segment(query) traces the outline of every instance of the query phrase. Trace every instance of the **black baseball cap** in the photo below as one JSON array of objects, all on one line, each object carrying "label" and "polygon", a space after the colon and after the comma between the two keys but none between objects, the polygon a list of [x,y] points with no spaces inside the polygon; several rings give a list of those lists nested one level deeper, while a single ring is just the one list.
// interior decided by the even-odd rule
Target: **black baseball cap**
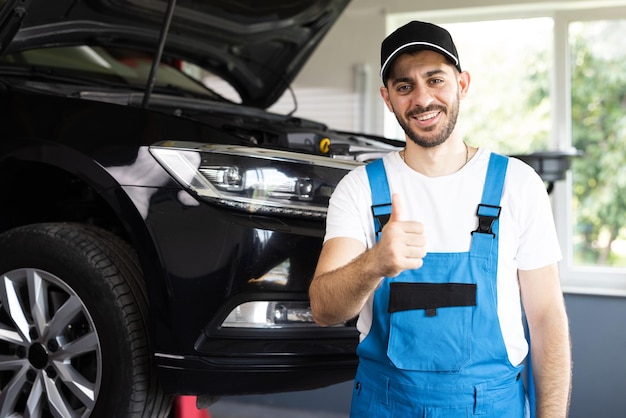
[{"label": "black baseball cap", "polygon": [[440,53],[445,57],[461,72],[461,65],[455,45],[449,32],[443,28],[431,23],[416,21],[411,21],[393,32],[382,42],[381,49],[381,68],[380,75],[384,82],[387,80],[388,72],[396,58],[406,52],[422,50],[430,50]]}]

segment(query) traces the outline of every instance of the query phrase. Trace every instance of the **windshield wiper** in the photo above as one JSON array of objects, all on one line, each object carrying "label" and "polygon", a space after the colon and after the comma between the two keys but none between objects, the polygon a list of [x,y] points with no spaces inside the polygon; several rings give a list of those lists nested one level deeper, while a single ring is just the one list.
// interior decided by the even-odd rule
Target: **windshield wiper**
[{"label": "windshield wiper", "polygon": [[205,93],[197,91],[187,89],[171,84],[165,85],[153,85],[151,93],[157,92],[162,94],[175,93],[176,96],[181,97],[188,97],[200,99],[208,99],[214,101],[220,101],[228,103],[233,103],[233,102],[223,97],[217,93],[210,89],[205,86],[201,87],[206,91]]}]

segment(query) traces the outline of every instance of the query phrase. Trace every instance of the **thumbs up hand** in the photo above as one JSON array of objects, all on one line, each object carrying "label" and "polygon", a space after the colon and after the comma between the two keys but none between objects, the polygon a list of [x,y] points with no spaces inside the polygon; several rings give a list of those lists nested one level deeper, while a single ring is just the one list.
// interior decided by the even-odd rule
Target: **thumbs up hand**
[{"label": "thumbs up hand", "polygon": [[381,238],[377,244],[371,249],[376,252],[376,258],[379,264],[381,276],[388,277],[395,277],[404,270],[421,268],[423,262],[423,258],[426,254],[425,247],[426,240],[424,234],[423,224],[416,221],[408,221],[403,219],[403,203],[400,194],[392,194],[392,208],[390,218],[388,222],[383,229]]},{"label": "thumbs up hand", "polygon": [[391,215],[389,221],[390,222],[398,221],[402,221],[402,212],[403,208],[402,205],[402,200],[400,195],[396,193],[395,192],[392,196],[392,206]]}]

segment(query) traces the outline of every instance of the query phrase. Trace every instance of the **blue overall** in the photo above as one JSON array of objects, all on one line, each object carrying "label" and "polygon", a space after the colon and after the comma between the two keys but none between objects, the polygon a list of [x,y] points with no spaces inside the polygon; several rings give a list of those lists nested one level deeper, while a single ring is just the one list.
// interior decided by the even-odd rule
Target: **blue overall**
[{"label": "blue overall", "polygon": [[[472,234],[470,252],[452,253],[428,253],[421,268],[403,272],[398,277],[384,279],[374,295],[372,324],[369,332],[357,348],[360,362],[355,381],[351,412],[353,418],[371,417],[375,418],[450,417],[520,418],[525,416],[525,391],[521,375],[523,366],[513,366],[509,361],[497,314],[498,219],[500,212],[500,202],[508,158],[497,154],[491,155],[481,202],[477,208],[478,228]],[[378,241],[384,223],[391,211],[391,198],[382,159],[366,166],[371,188],[375,229]]]}]

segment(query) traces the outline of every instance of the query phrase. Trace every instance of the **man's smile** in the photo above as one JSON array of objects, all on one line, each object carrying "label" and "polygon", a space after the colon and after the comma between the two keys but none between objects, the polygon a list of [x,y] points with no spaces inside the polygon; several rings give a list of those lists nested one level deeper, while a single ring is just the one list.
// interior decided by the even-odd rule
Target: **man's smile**
[{"label": "man's smile", "polygon": [[433,119],[439,115],[440,111],[435,111],[427,113],[412,116],[419,121],[426,121],[432,119]]},{"label": "man's smile", "polygon": [[445,111],[442,109],[416,110],[415,109],[407,113],[407,122],[411,120],[415,121],[418,126],[425,129],[431,129],[437,125]]}]

